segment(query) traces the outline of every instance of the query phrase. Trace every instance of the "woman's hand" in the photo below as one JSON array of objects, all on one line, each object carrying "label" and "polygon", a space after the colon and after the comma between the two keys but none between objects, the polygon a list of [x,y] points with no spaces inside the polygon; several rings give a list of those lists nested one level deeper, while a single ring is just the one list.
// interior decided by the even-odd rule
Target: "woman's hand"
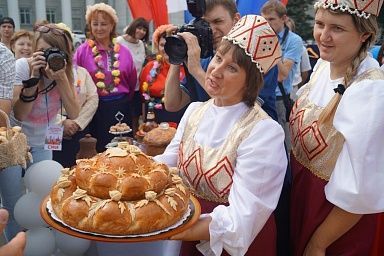
[{"label": "woman's hand", "polygon": [[[24,232],[19,232],[12,240],[5,245],[1,246],[0,249],[0,255],[15,256],[20,256],[24,255],[24,250],[26,243],[26,236]],[[0,209],[0,232],[2,232],[3,231],[8,220],[8,212],[4,209]]]},{"label": "woman's hand", "polygon": [[70,119],[67,119],[63,121],[63,125],[64,129],[63,135],[66,137],[70,137],[74,135],[76,132],[80,130],[80,128],[78,124],[74,121]]},{"label": "woman's hand", "polygon": [[166,36],[170,36],[175,34],[177,32],[178,28],[178,26],[174,25],[172,26],[167,27],[166,31],[165,29],[166,35]]},{"label": "woman's hand", "polygon": [[195,76],[195,75],[199,70],[199,68],[201,68],[200,60],[201,48],[200,48],[198,40],[196,36],[189,32],[184,32],[182,33],[178,33],[185,41],[187,45],[188,50],[187,51],[187,66],[190,73]]},{"label": "woman's hand", "polygon": [[211,221],[211,217],[208,215],[204,216],[200,216],[199,220],[190,228],[184,231],[169,238],[171,240],[196,241],[201,240],[209,240],[210,238],[209,229],[209,225]]},{"label": "woman's hand", "polygon": [[43,52],[39,51],[34,53],[33,52],[32,57],[30,62],[31,70],[31,77],[40,77],[40,71],[41,69],[45,69],[47,65],[45,57],[43,56]]}]

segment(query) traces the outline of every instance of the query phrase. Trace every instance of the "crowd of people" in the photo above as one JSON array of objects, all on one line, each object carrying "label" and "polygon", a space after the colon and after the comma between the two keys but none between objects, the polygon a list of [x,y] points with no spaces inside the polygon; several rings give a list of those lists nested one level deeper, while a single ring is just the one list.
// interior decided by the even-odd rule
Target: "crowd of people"
[{"label": "crowd of people", "polygon": [[[117,122],[115,115],[121,113],[121,121],[127,123],[135,134],[148,106],[154,107],[158,122],[172,122],[178,124],[176,135],[163,154],[156,156],[155,160],[177,168],[181,177],[199,201],[203,213],[190,229],[170,237],[168,241],[133,245],[109,244],[105,254],[100,246],[100,255],[117,255],[137,248],[147,255],[303,255],[308,256],[343,255],[382,255],[384,224],[383,177],[384,151],[380,141],[384,127],[383,108],[384,84],[384,42],[376,59],[368,52],[380,31],[377,20],[383,1],[317,0],[314,6],[314,21],[313,36],[319,49],[319,59],[312,70],[301,36],[295,33],[295,22],[287,16],[287,8],[279,0],[269,0],[262,6],[260,15],[246,15],[241,17],[233,0],[205,0],[206,8],[202,18],[209,23],[212,33],[214,54],[202,60],[198,37],[190,32],[177,32],[178,27],[171,24],[160,26],[152,33],[153,53],[148,49],[149,22],[142,18],[134,19],[119,37],[116,31],[118,18],[114,9],[107,4],[99,3],[87,7],[85,15],[89,36],[83,44],[74,50],[72,32],[64,23],[36,22],[33,32],[22,30],[14,32],[15,25],[12,18],[6,17],[0,21],[0,109],[8,115],[12,125],[19,125],[27,137],[34,163],[44,160],[54,159],[66,167],[74,166],[80,140],[87,132],[97,139],[97,151],[102,152],[114,136],[108,129]],[[14,206],[24,192],[22,166],[10,166],[0,171],[0,195],[3,206],[10,214],[0,209],[0,228],[5,228],[5,238],[10,243],[0,248],[0,255],[21,255],[26,239],[13,217]],[[165,49],[166,37],[176,34],[187,44],[187,57],[181,65],[172,64]],[[61,152],[47,149],[45,141],[54,127],[61,130]]]}]

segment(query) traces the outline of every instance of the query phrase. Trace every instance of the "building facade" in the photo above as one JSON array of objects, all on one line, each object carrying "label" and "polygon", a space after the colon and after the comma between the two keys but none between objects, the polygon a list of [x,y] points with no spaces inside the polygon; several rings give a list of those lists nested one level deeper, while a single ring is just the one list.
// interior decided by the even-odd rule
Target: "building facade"
[{"label": "building facade", "polygon": [[[130,11],[127,4],[127,0],[46,0],[0,0],[0,18],[6,16],[12,17],[15,20],[16,30],[23,29],[32,30],[33,26],[36,21],[47,20],[52,23],[63,22],[73,29],[72,30],[85,32],[85,16],[86,6],[101,2],[108,4],[115,8],[119,21],[117,28],[117,33],[123,33],[124,28],[131,22],[132,18]],[[183,23],[184,16],[182,12],[178,13],[174,13],[169,16],[170,23],[179,24]]]}]

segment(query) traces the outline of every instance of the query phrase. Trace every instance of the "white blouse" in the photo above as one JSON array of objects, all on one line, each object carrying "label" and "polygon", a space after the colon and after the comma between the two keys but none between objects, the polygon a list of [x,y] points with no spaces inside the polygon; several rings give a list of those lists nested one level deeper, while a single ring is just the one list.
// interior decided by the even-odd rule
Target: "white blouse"
[{"label": "white blouse", "polygon": [[145,59],[146,55],[145,52],[145,46],[143,42],[144,41],[139,40],[138,43],[132,43],[128,41],[122,36],[118,36],[116,40],[116,41],[124,46],[130,50],[134,63],[137,72],[137,83],[134,91],[138,91],[140,86],[139,81],[139,79]]},{"label": "white blouse", "polygon": [[[328,201],[346,211],[357,214],[370,214],[384,211],[384,148],[382,139],[384,138],[384,78],[378,79],[366,79],[351,85],[345,92],[337,108],[333,122],[334,127],[344,136],[345,140],[343,147],[339,156],[332,174],[328,183],[325,187],[325,194]],[[334,94],[333,90],[342,79],[331,80],[329,62],[328,66],[322,70],[309,95],[310,100],[317,105],[322,107],[326,106]],[[358,70],[358,74],[373,68],[379,68],[378,62],[369,55],[361,64]],[[320,59],[314,68],[316,69],[320,62],[325,62]],[[303,90],[301,89],[298,94]]]},{"label": "white blouse", "polygon": [[[212,220],[209,227],[210,241],[202,241],[197,248],[205,255],[220,255],[224,248],[230,255],[244,255],[251,244],[266,222],[277,205],[281,190],[287,165],[287,160],[284,145],[284,132],[280,125],[271,119],[266,119],[258,122],[253,128],[250,134],[240,145],[237,150],[237,157],[232,186],[229,195],[229,206],[219,205],[210,214]],[[202,118],[194,138],[198,144],[213,147],[220,147],[233,126],[248,109],[244,103],[226,107],[219,107],[212,104]],[[155,157],[156,161],[163,162],[171,166],[176,166],[179,146],[188,118],[192,111],[202,103],[196,101],[188,107],[180,123],[174,138],[163,154]]]}]

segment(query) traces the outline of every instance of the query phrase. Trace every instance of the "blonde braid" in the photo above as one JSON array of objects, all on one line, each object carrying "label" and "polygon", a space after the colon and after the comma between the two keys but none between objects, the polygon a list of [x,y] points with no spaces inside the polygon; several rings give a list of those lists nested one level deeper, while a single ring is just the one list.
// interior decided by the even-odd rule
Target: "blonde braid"
[{"label": "blonde braid", "polygon": [[357,56],[355,57],[350,66],[349,65],[347,69],[344,78],[345,88],[348,88],[353,81],[353,78],[356,76],[358,68],[363,60],[366,58],[368,49],[366,49],[366,45],[363,45],[360,50]]},{"label": "blonde braid", "polygon": [[[361,62],[363,61],[367,54],[367,53],[363,46],[360,50],[358,55],[353,59],[352,63],[348,67],[345,74],[344,79],[345,88],[348,88],[356,74]],[[338,105],[341,99],[342,95],[339,93],[335,93],[331,100],[327,105],[322,112],[319,117],[319,123],[323,123],[322,124],[327,122],[332,121]]]},{"label": "blonde braid", "polygon": [[[374,43],[378,29],[377,21],[375,16],[371,15],[370,19],[363,19],[356,16],[352,15],[353,19],[358,31],[361,33],[366,32],[370,33],[370,35],[367,39],[362,45],[358,53],[353,60],[351,64],[347,68],[346,72],[344,76],[344,85],[346,89],[351,85],[354,79],[357,74],[358,69],[362,61],[366,58],[369,47]],[[319,117],[318,124],[323,124],[328,122],[332,122],[338,105],[341,99],[342,95],[339,93],[335,93],[331,100],[328,104],[323,110]]]}]

